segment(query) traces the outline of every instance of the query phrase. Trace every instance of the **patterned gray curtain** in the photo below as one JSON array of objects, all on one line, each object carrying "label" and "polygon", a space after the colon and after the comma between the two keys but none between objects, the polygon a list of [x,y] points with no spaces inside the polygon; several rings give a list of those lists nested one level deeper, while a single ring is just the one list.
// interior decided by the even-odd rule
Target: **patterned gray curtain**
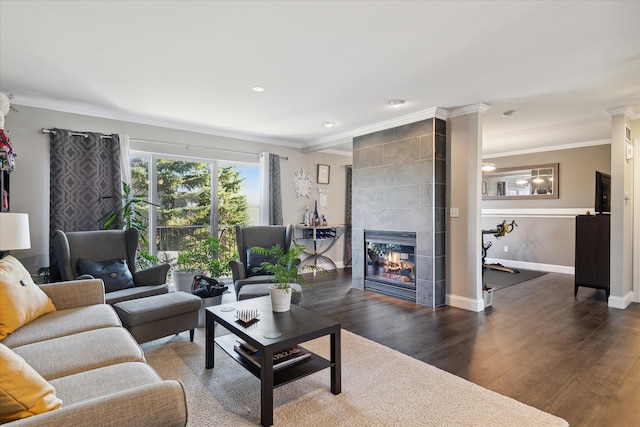
[{"label": "patterned gray curtain", "polygon": [[274,225],[283,225],[282,204],[281,188],[280,165],[280,156],[275,154],[269,154],[269,224]]},{"label": "patterned gray curtain", "polygon": [[[120,165],[120,151],[118,134],[106,135],[89,132],[78,132],[62,129],[53,129],[50,140],[50,237],[57,228],[66,231],[80,231],[101,229],[98,219],[111,210],[122,207],[121,195],[122,191]],[[55,256],[50,248],[51,266],[56,265]],[[122,221],[114,227],[122,229]]]},{"label": "patterned gray curtain", "polygon": [[345,210],[345,244],[343,261],[346,268],[352,264],[352,165],[346,165],[346,188],[345,195],[346,193]]}]

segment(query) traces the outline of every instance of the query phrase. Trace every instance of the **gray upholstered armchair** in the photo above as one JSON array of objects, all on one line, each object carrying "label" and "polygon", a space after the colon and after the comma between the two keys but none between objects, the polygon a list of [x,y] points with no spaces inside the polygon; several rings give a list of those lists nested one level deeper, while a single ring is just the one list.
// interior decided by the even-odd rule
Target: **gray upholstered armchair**
[{"label": "gray upholstered armchair", "polygon": [[137,229],[131,228],[126,230],[107,230],[64,232],[60,230],[56,230],[53,236],[53,245],[61,276],[64,281],[91,277],[102,278],[105,285],[105,301],[111,305],[121,301],[168,293],[168,287],[166,279],[170,266],[166,264],[157,265],[137,272],[135,261],[139,235]]},{"label": "gray upholstered armchair", "polygon": [[[260,267],[261,263],[266,259],[262,256],[252,252],[250,248],[257,247],[270,248],[277,243],[287,252],[292,242],[293,232],[291,224],[284,226],[235,226],[238,251],[238,260],[233,260],[229,262],[232,271],[232,275],[237,299],[243,299],[240,292],[243,287],[250,285],[262,285],[266,283],[271,284],[273,276],[262,272],[255,272],[254,269]],[[264,293],[264,286],[260,286],[261,289],[254,293],[250,293],[250,296],[257,296]],[[301,295],[296,298],[294,294],[293,304],[300,301]]]}]

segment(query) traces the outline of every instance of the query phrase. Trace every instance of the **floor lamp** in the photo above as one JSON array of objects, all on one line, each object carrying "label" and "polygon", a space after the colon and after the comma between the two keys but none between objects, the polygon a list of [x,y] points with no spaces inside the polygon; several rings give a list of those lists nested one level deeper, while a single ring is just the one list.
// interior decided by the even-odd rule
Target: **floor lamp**
[{"label": "floor lamp", "polygon": [[18,213],[0,212],[0,258],[4,258],[8,254],[10,250],[30,249],[30,235],[28,214],[24,213]]}]

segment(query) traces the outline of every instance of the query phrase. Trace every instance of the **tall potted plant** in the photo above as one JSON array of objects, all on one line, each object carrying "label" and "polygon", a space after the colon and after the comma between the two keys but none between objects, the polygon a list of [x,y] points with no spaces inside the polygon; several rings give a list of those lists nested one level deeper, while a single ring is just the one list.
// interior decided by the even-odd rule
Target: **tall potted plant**
[{"label": "tall potted plant", "polygon": [[197,250],[181,251],[176,259],[175,268],[172,274],[174,286],[176,291],[191,292],[191,286],[195,275],[204,273],[204,267],[206,263],[206,258]]},{"label": "tall potted plant", "polygon": [[270,248],[254,247],[251,251],[266,257],[265,261],[260,266],[255,268],[256,271],[262,270],[269,274],[273,275],[272,284],[269,289],[272,303],[272,310],[275,312],[284,312],[290,310],[291,297],[294,290],[291,285],[294,283],[301,285],[306,285],[310,283],[301,273],[308,270],[319,270],[318,267],[310,265],[301,265],[299,257],[304,253],[305,246],[293,243],[287,252],[278,244]]},{"label": "tall potted plant", "polygon": [[[143,196],[134,194],[133,187],[122,180],[121,207],[112,210],[106,213],[96,221],[102,224],[102,228],[106,230],[114,228],[120,219],[123,229],[134,228],[138,230],[141,244],[138,248],[136,259],[136,265],[137,269],[143,269],[153,265],[157,265],[161,262],[158,257],[153,255],[148,252],[149,244],[147,235],[148,225],[148,218],[142,213],[145,206],[149,207],[151,206],[160,207],[160,206],[148,200]],[[103,196],[102,199],[108,199],[114,196]]]},{"label": "tall potted plant", "polygon": [[[122,221],[124,229],[135,228],[139,231],[140,240],[148,247],[148,240],[146,234],[148,227],[148,220],[142,213],[143,205],[160,207],[156,204],[144,198],[144,196],[134,194],[132,187],[123,180],[122,185],[123,192],[121,196],[122,202],[122,206],[116,209],[109,211],[97,220],[98,223],[103,223],[102,225],[105,230],[113,228],[119,219]],[[103,199],[111,198],[114,196],[102,196]]]},{"label": "tall potted plant", "polygon": [[175,290],[191,292],[191,287],[195,275],[208,273],[213,278],[217,280],[226,273],[228,268],[226,260],[220,259],[219,242],[217,237],[211,237],[199,243],[193,250],[180,252],[176,260],[176,271],[173,272]]}]

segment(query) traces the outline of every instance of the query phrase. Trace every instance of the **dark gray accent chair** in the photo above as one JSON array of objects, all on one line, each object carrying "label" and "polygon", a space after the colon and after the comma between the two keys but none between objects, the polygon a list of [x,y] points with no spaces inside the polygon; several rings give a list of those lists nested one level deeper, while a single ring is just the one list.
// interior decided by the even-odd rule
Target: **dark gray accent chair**
[{"label": "dark gray accent chair", "polygon": [[[232,260],[228,263],[231,268],[236,298],[240,300],[269,294],[267,285],[272,283],[273,275],[253,272],[253,268],[259,265],[249,265],[251,248],[256,247],[270,248],[278,243],[286,252],[290,248],[293,238],[293,226],[289,224],[285,226],[277,226],[273,225],[267,226],[235,226],[238,252],[238,260]],[[301,288],[297,287],[292,297],[292,303],[299,304],[302,298]],[[245,289],[241,296],[241,289]]]},{"label": "dark gray accent chair", "polygon": [[105,293],[105,302],[112,305],[124,301],[168,293],[169,289],[166,279],[170,264],[163,264],[136,271],[136,254],[139,238],[138,230],[134,228],[124,230],[105,230],[64,232],[60,230],[55,231],[53,237],[53,246],[58,263],[62,281],[74,280],[81,278],[90,278],[86,275],[80,275],[78,268],[78,259],[83,258],[98,262],[114,259],[126,259],[128,267],[133,277],[134,287],[114,291]]}]

